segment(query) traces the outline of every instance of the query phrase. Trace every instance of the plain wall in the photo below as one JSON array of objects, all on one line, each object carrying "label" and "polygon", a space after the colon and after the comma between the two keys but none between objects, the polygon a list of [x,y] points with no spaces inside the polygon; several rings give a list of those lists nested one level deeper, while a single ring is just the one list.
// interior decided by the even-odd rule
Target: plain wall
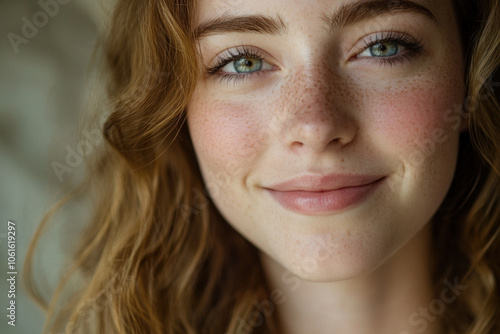
[{"label": "plain wall", "polygon": [[[81,115],[86,109],[86,99],[89,83],[89,64],[99,30],[103,27],[107,15],[103,9],[109,2],[102,0],[97,3],[93,0],[59,0],[57,8],[52,0],[0,0],[0,221],[0,307],[0,333],[41,333],[44,318],[43,313],[26,294],[22,281],[23,273],[22,267],[29,242],[44,213],[70,188],[75,177],[85,172],[85,164],[76,165],[72,173],[66,173],[59,179],[53,168],[53,162],[65,163],[68,148],[76,149],[80,139],[78,132]],[[66,246],[73,242],[67,232],[73,228],[71,220],[81,216],[77,211],[67,210],[60,215],[61,227],[50,232],[44,239],[43,245],[44,256],[37,260],[37,267],[44,270],[39,280],[47,280],[48,286],[53,285],[60,272],[66,270],[63,261]],[[16,222],[17,275],[16,280],[16,327],[8,326],[7,309],[8,304],[7,227],[8,219]],[[17,47],[11,40],[18,37],[25,38]],[[34,24],[37,30],[29,29],[29,24]],[[43,4],[51,4],[45,10]]]}]

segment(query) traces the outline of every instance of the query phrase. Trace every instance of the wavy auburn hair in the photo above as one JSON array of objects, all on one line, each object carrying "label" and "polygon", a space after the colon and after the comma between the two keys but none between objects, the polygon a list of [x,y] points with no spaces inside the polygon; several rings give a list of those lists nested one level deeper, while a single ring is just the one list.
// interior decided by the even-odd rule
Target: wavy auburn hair
[{"label": "wavy auburn hair", "polygon": [[[269,293],[256,248],[231,228],[219,214],[208,195],[199,170],[185,120],[186,107],[196,83],[198,67],[192,24],[195,3],[188,0],[118,0],[104,44],[105,65],[109,74],[108,96],[112,109],[102,129],[105,145],[97,157],[82,193],[95,195],[94,213],[74,252],[70,268],[61,281],[50,303],[43,300],[34,281],[32,265],[36,244],[52,215],[65,201],[60,202],[43,220],[30,247],[26,261],[26,282],[33,296],[48,312],[45,332],[192,334],[250,333],[277,334],[279,329],[275,315],[267,316],[250,331],[246,321],[254,312],[255,302],[269,299]],[[444,279],[458,277],[467,288],[455,302],[447,306],[442,318],[447,333],[488,334],[500,333],[500,239],[500,113],[498,83],[493,77],[500,64],[500,0],[455,0],[466,54],[468,96],[463,107],[469,112],[469,131],[461,135],[459,158],[456,174],[449,194],[436,214],[433,230],[436,264],[434,276],[437,294]],[[81,279],[75,290],[73,282],[74,276]]]}]

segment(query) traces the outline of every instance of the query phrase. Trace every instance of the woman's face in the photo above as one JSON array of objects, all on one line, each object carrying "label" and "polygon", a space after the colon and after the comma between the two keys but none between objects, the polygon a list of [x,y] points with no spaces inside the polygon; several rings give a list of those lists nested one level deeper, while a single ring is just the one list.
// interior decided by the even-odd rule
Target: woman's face
[{"label": "woman's face", "polygon": [[428,223],[444,199],[452,180],[457,158],[464,84],[462,54],[458,30],[451,1],[433,0],[401,1],[357,0],[198,0],[196,21],[201,69],[197,86],[188,107],[188,126],[205,183],[215,204],[228,223],[273,260],[301,278],[316,281],[330,281],[351,278],[374,270],[412,238]]}]

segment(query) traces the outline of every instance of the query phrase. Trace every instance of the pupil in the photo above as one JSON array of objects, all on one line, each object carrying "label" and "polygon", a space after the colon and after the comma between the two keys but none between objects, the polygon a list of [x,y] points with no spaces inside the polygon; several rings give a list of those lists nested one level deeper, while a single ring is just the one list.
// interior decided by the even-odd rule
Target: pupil
[{"label": "pupil", "polygon": [[238,73],[248,73],[260,70],[261,65],[259,60],[258,59],[248,58],[241,58],[235,62],[235,68]]},{"label": "pupil", "polygon": [[397,44],[391,43],[379,43],[381,44],[377,44],[372,47],[371,52],[372,56],[377,56],[381,57],[386,56],[384,57],[396,55],[398,50]]}]

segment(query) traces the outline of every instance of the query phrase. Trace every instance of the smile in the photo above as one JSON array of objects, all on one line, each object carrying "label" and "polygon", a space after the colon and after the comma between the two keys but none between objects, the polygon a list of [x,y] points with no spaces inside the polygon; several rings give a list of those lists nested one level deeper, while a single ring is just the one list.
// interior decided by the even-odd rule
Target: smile
[{"label": "smile", "polygon": [[386,177],[376,176],[336,176],[335,175],[317,178],[311,177],[303,177],[265,188],[280,205],[286,209],[302,214],[311,215],[334,213],[359,204],[368,198],[379,186]]}]

